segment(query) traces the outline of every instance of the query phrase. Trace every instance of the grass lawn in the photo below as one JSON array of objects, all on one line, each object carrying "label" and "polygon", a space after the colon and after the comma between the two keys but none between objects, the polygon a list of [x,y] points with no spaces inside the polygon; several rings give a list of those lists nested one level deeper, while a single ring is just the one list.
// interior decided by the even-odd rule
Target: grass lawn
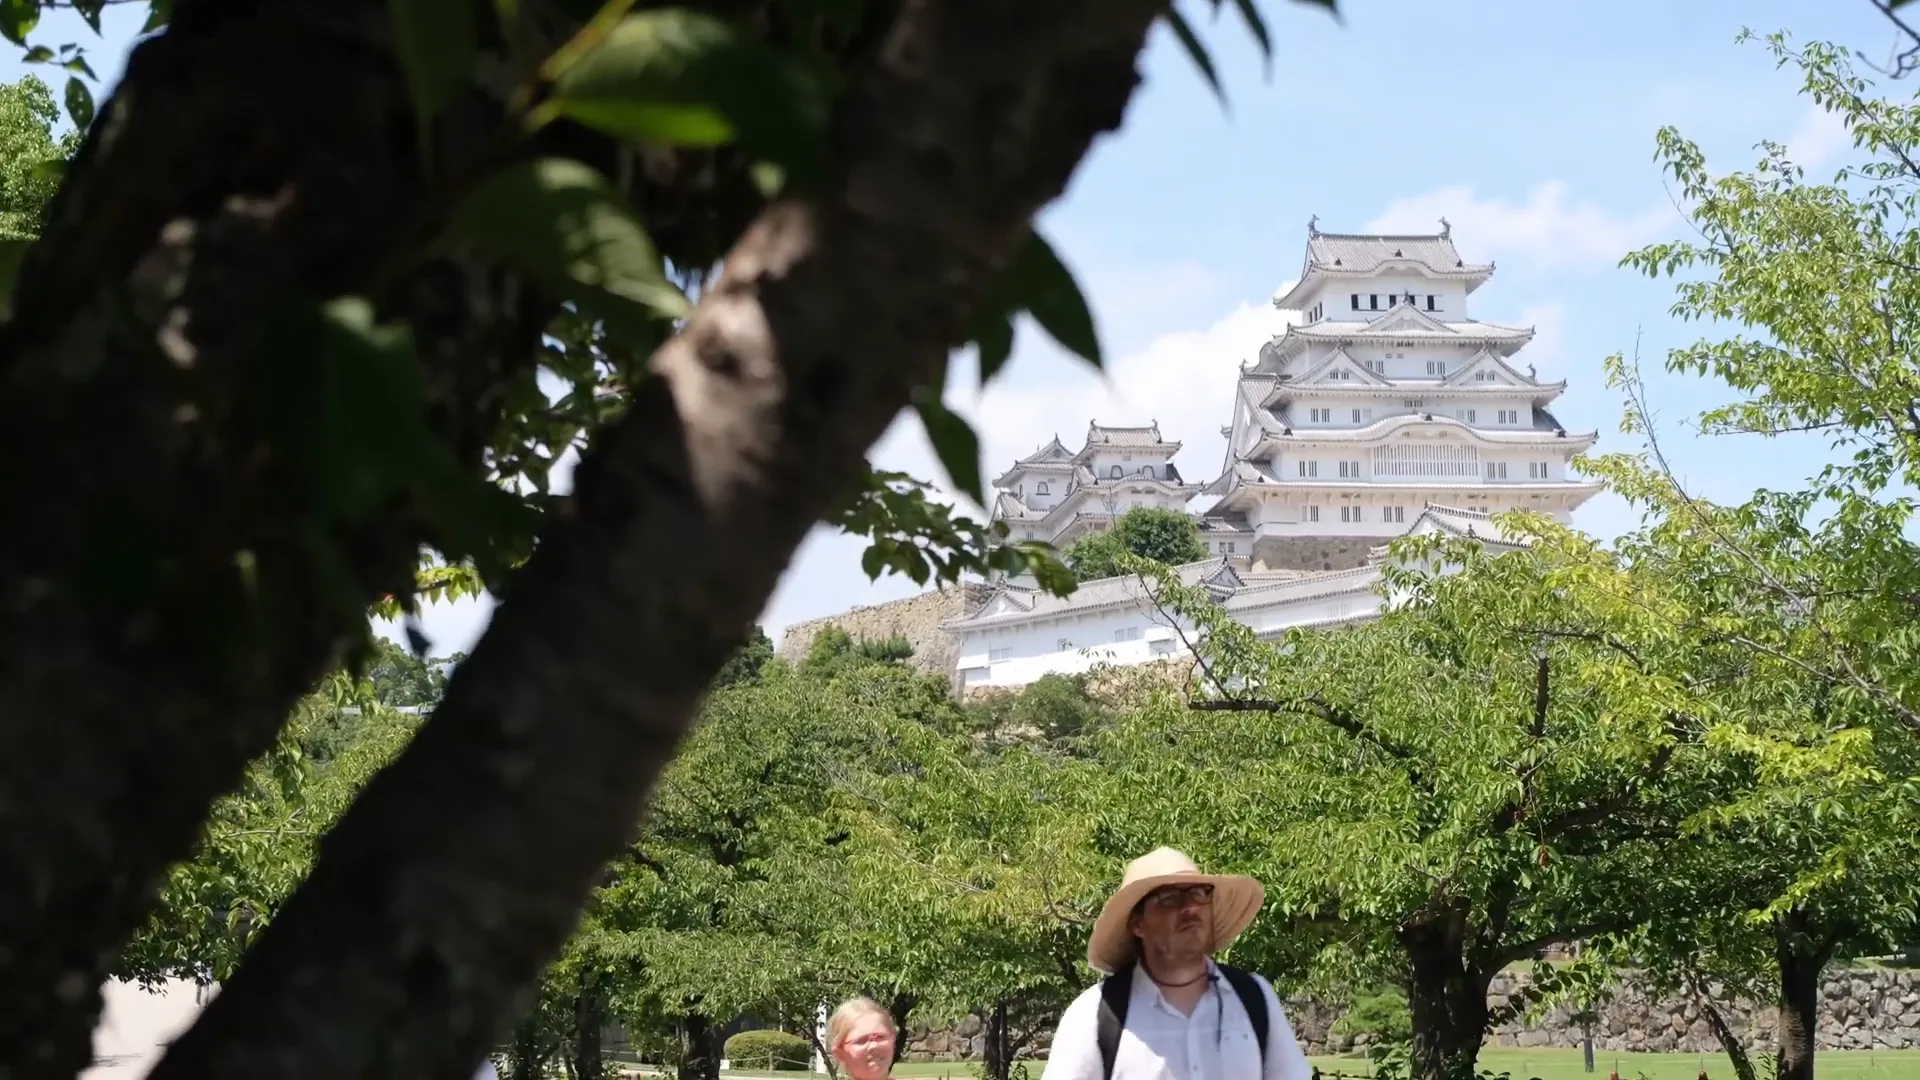
[{"label": "grass lawn", "polygon": [[[1610,1071],[1617,1071],[1623,1080],[1644,1076],[1648,1080],[1695,1080],[1700,1069],[1705,1068],[1710,1080],[1734,1080],[1729,1062],[1719,1054],[1662,1054],[1595,1051],[1595,1074],[1585,1074],[1581,1051],[1574,1049],[1528,1049],[1488,1048],[1480,1054],[1480,1069],[1511,1074],[1513,1080],[1604,1080]],[[1920,1050],[1895,1051],[1821,1051],[1816,1058],[1816,1071],[1821,1080],[1920,1080]],[[899,1080],[968,1080],[975,1075],[968,1063],[902,1063],[892,1073]],[[1320,1057],[1312,1062],[1325,1073],[1365,1076],[1371,1071],[1366,1059],[1351,1057]],[[1031,1080],[1039,1080],[1044,1062],[1026,1062]],[[784,1077],[800,1077],[808,1074],[780,1074]]]},{"label": "grass lawn", "polygon": [[[1508,1072],[1514,1080],[1590,1080],[1603,1080],[1609,1072],[1617,1071],[1622,1080],[1643,1076],[1650,1080],[1694,1080],[1703,1067],[1710,1080],[1734,1080],[1730,1062],[1721,1054],[1595,1052],[1595,1073],[1586,1074],[1580,1049],[1533,1049],[1487,1048],[1479,1056],[1479,1066],[1482,1071]],[[1894,1051],[1820,1051],[1815,1058],[1816,1072],[1822,1080],[1920,1080],[1920,1050]],[[1352,1057],[1329,1057],[1312,1059],[1323,1072],[1363,1076],[1369,1072],[1368,1061]]]}]

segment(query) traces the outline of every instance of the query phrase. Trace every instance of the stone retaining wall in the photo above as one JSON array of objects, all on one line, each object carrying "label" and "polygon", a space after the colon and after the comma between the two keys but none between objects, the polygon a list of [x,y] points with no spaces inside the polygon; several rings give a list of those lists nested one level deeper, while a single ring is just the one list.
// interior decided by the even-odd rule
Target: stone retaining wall
[{"label": "stone retaining wall", "polygon": [[[1824,980],[1818,1035],[1821,1050],[1920,1049],[1920,971],[1883,969],[1832,970]],[[1686,999],[1651,999],[1631,980],[1600,1010],[1593,1031],[1595,1049],[1604,1052],[1676,1052],[1717,1054],[1721,1050],[1696,1003]],[[908,1060],[978,1060],[983,1044],[983,1025],[977,1016],[952,1027],[909,1023]],[[1311,1055],[1348,1052],[1367,1041],[1335,1036],[1330,1031],[1344,1009],[1306,998],[1287,1002],[1287,1015],[1304,1050]],[[1487,1040],[1490,1047],[1581,1047],[1583,1030],[1571,1020],[1572,1008],[1561,1006],[1532,1023],[1518,1022],[1498,1028]],[[1777,1008],[1715,1000],[1717,1005],[1751,1050],[1773,1050]],[[1488,998],[1496,1009],[1525,984],[1524,974],[1497,977]],[[1028,1054],[1043,1059],[1049,1038],[1043,1032]]]},{"label": "stone retaining wall", "polygon": [[793,662],[804,658],[817,635],[828,626],[838,626],[855,639],[881,640],[901,635],[915,647],[909,663],[917,669],[953,680],[955,676],[959,645],[958,638],[940,628],[940,622],[975,611],[992,592],[992,587],[983,583],[962,583],[875,605],[856,607],[844,613],[797,623],[785,628],[776,655]]}]

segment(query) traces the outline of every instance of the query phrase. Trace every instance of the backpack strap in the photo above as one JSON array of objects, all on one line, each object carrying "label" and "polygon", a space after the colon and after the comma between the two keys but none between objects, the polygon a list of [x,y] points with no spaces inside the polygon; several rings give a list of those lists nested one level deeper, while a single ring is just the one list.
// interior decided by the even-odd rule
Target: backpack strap
[{"label": "backpack strap", "polygon": [[1130,1004],[1133,970],[1130,964],[1101,980],[1100,987],[1100,1003],[1097,1015],[1097,1043],[1102,1060],[1102,1080],[1112,1080],[1118,1048]]},{"label": "backpack strap", "polygon": [[1243,970],[1223,964],[1215,964],[1239,997],[1251,1023],[1257,1042],[1263,1067],[1266,1060],[1270,1018],[1265,994],[1255,976]]}]

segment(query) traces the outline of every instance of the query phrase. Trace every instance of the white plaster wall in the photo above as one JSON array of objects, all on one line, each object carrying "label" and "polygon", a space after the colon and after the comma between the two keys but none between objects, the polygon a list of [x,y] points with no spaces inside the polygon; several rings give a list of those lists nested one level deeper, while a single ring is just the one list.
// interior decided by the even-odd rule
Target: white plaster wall
[{"label": "white plaster wall", "polygon": [[148,990],[130,982],[110,981],[103,988],[103,1012],[94,1034],[95,1065],[80,1075],[82,1080],[132,1080],[145,1076],[158,1061],[168,1043],[185,1031],[218,988],[201,989],[190,981],[171,980]]},{"label": "white plaster wall", "polygon": [[[1175,653],[1182,651],[1176,632],[1142,595],[1135,605],[1075,616],[985,630],[971,630],[961,635],[959,667],[963,687],[1025,685],[1048,673],[1072,674],[1085,672],[1100,664],[1138,664],[1165,657],[1169,652],[1156,652],[1155,645]],[[1137,631],[1138,638],[1116,642],[1117,631]]]}]

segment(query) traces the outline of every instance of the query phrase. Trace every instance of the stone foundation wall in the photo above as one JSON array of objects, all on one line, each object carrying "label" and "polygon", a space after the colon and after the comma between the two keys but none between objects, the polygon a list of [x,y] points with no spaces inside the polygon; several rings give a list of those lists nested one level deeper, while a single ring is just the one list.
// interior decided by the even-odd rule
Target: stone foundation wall
[{"label": "stone foundation wall", "polygon": [[[1920,1049],[1920,970],[1857,969],[1830,971],[1822,986],[1818,1036],[1821,1050]],[[1718,1054],[1721,1048],[1696,1004],[1688,998],[1653,999],[1629,980],[1600,1011],[1593,1032],[1597,1052],[1673,1052]],[[908,1060],[978,1060],[983,1046],[983,1024],[974,1016],[954,1027],[909,1023],[907,1056]],[[1303,1049],[1310,1055],[1342,1053],[1365,1047],[1366,1040],[1334,1035],[1331,1030],[1344,1011],[1341,1007],[1309,999],[1289,999],[1285,1013]],[[1488,1037],[1488,1046],[1580,1048],[1584,1030],[1572,1020],[1572,1007],[1560,1007],[1530,1023],[1522,1021],[1500,1027]],[[1752,1051],[1773,1051],[1777,1008],[1715,999],[1718,1008]],[[1489,1004],[1498,1009],[1527,982],[1524,975],[1501,975],[1490,989]],[[1049,1036],[1043,1031],[1028,1050],[1028,1057],[1044,1058]]]},{"label": "stone foundation wall", "polygon": [[819,632],[829,626],[838,626],[856,639],[884,639],[899,635],[913,644],[915,652],[909,662],[915,668],[953,680],[957,668],[959,640],[939,627],[942,621],[974,612],[991,593],[992,587],[982,583],[963,583],[876,605],[858,607],[836,615],[796,623],[785,629],[776,651],[779,656],[794,662],[804,658]]},{"label": "stone foundation wall", "polygon": [[1356,568],[1368,564],[1371,550],[1387,541],[1383,537],[1270,537],[1257,540],[1253,547],[1252,562],[1254,569],[1273,570],[1330,571]]}]

